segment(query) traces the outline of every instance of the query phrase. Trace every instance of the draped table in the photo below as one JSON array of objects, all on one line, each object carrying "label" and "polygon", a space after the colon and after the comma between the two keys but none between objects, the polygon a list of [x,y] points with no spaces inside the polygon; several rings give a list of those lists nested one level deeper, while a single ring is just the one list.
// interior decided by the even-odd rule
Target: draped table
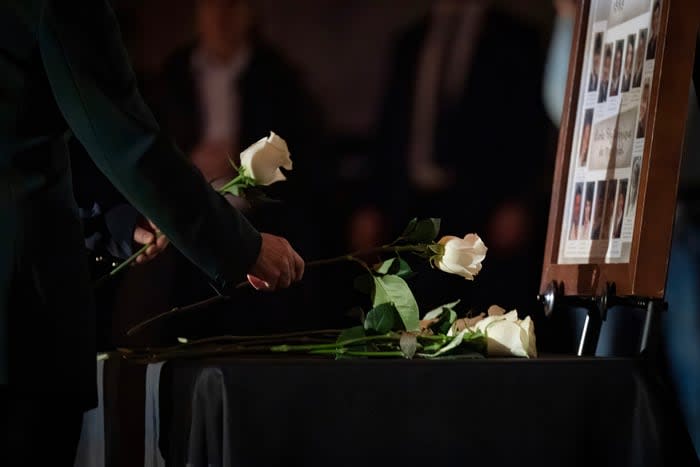
[{"label": "draped table", "polygon": [[[552,355],[535,359],[419,360],[387,359],[352,359],[338,360],[293,356],[240,356],[221,358],[178,359],[149,365],[113,357],[104,362],[102,402],[105,462],[105,466],[165,465],[300,466],[401,465],[442,465],[457,462],[461,465],[624,466],[698,465],[698,459],[670,389],[643,358],[572,357]],[[86,425],[85,432],[96,429]]]}]

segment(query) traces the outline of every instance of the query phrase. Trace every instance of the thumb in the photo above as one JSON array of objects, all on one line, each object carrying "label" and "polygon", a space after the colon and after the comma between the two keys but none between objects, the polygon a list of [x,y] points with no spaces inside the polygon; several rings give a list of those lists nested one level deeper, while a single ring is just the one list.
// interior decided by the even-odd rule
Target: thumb
[{"label": "thumb", "polygon": [[133,239],[138,243],[143,244],[147,244],[152,242],[154,238],[153,233],[141,227],[137,226],[134,231]]}]

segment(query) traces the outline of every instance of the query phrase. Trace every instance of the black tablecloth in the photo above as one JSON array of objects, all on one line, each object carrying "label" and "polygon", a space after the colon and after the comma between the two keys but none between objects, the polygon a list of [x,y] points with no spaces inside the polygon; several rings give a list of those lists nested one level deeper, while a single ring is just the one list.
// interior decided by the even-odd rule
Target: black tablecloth
[{"label": "black tablecloth", "polygon": [[[328,466],[445,464],[491,466],[585,466],[606,465],[625,466],[698,465],[698,460],[671,392],[641,358],[597,358],[547,357],[535,359],[426,360],[326,360],[299,358],[235,358],[168,361],[162,368],[160,383],[160,448],[168,466],[185,465],[189,458],[216,465],[216,456],[227,455],[234,466]],[[143,439],[143,427],[128,427],[144,420],[133,397],[123,396],[120,403],[106,403],[113,417],[121,417],[120,430],[112,429],[111,452],[118,451],[124,466],[128,457],[143,459],[143,448],[124,447]],[[135,376],[139,371],[134,364],[120,362],[108,365],[105,372]],[[118,390],[106,390],[106,399],[116,399]]]}]

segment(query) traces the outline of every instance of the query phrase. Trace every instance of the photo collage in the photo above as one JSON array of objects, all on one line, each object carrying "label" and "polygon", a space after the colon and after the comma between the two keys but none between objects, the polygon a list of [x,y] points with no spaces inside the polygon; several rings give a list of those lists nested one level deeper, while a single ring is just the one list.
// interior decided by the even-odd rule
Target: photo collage
[{"label": "photo collage", "polygon": [[650,98],[662,4],[661,0],[592,0],[590,12],[572,147],[566,197],[566,205],[561,232],[559,263],[565,264],[612,263],[625,263],[629,261],[635,219],[649,103]]}]

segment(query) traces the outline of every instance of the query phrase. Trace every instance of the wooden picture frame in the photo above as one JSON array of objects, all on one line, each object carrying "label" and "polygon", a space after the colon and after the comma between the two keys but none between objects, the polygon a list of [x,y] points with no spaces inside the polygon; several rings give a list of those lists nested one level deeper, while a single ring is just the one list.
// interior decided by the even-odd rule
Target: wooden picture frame
[{"label": "wooden picture frame", "polygon": [[[658,25],[652,37],[654,6],[657,0],[579,0],[559,138],[541,283],[542,294],[554,283],[564,295],[598,296],[605,293],[606,283],[615,283],[617,296],[664,297],[675,211],[680,163],[682,153],[700,9],[699,0],[659,0]],[[644,41],[646,49],[654,36],[655,52],[645,55],[641,76],[649,83],[647,94],[643,94],[642,83],[634,90],[630,83],[613,85],[610,79],[602,82],[606,69],[612,79],[617,68],[617,82],[627,68],[625,52],[621,55],[622,66],[615,60],[618,50],[629,51]],[[637,71],[638,57],[632,57],[633,71]],[[610,62],[605,63],[606,51],[610,51]],[[598,65],[596,78],[591,73]],[[646,112],[641,108],[646,98]],[[594,58],[596,50],[601,60]],[[602,87],[608,89],[603,97]]]}]

